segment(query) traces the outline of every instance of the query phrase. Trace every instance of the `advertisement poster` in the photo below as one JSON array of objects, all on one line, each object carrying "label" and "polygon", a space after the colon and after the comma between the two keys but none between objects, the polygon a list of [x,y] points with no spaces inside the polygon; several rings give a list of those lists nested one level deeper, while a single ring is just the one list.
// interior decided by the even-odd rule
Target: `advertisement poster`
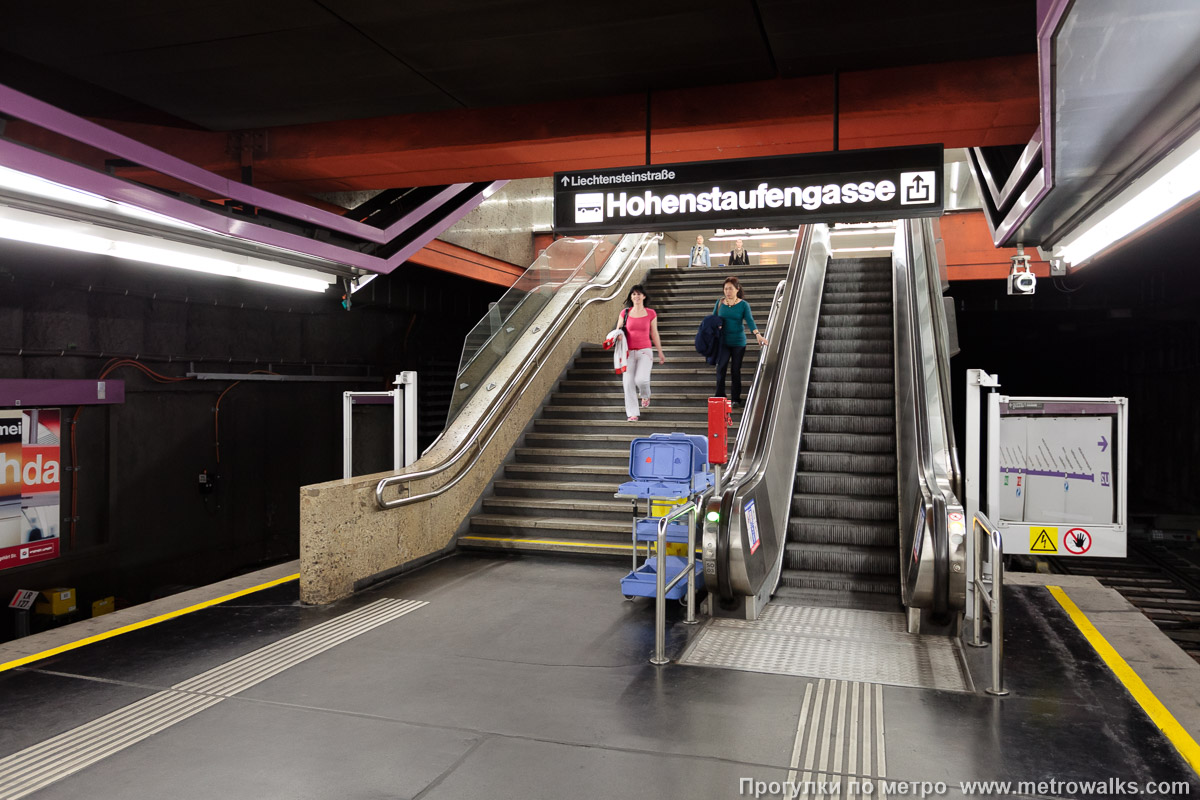
[{"label": "advertisement poster", "polygon": [[60,415],[59,409],[28,409],[24,410],[0,410],[0,570],[56,558],[59,554],[60,512]]}]

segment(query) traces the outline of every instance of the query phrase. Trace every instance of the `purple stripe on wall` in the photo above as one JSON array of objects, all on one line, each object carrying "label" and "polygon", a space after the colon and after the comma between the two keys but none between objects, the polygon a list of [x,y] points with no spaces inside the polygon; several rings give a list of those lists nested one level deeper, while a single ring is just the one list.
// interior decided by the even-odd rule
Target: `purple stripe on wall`
[{"label": "purple stripe on wall", "polygon": [[125,399],[124,380],[97,381],[93,380],[27,379],[0,379],[0,407],[13,407],[28,408],[85,405],[122,404]]},{"label": "purple stripe on wall", "polygon": [[[1086,403],[1082,402],[1060,401],[1052,402],[1042,402],[1040,408],[1012,408],[1010,403],[1000,402],[1000,415],[1005,416],[1076,415],[1099,415],[1118,414],[1121,404],[1101,402]],[[1037,401],[1017,401],[1021,402],[1039,402]]]},{"label": "purple stripe on wall", "polygon": [[1096,482],[1094,474],[1076,473],[1059,471],[1039,470],[1015,468],[1002,468],[1000,473],[1037,476],[1058,477]]}]

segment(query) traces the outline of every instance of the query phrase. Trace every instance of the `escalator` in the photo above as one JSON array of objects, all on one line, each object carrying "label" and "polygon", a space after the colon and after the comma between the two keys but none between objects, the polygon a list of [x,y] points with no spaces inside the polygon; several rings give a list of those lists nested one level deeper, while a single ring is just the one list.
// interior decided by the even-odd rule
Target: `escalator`
[{"label": "escalator", "polygon": [[706,573],[715,587],[715,612],[755,620],[769,602],[882,611],[906,611],[910,632],[951,626],[965,599],[965,544],[958,501],[948,389],[949,360],[934,228],[925,220],[901,223],[891,259],[833,260],[824,226],[811,226],[793,259],[782,304],[785,324],[774,336],[729,469],[730,481],[706,501],[703,541]]},{"label": "escalator", "polygon": [[898,584],[896,462],[893,356],[894,345],[890,258],[833,260],[827,267],[791,510],[777,598],[804,604],[887,610],[899,609]]}]

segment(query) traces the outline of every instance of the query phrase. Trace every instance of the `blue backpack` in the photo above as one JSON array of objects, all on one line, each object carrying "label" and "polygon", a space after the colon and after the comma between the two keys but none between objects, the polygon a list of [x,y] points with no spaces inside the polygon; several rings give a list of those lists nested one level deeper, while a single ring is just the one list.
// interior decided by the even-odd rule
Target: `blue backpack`
[{"label": "blue backpack", "polygon": [[699,354],[705,356],[707,363],[715,366],[723,340],[723,330],[724,320],[716,313],[719,306],[715,305],[713,313],[702,320],[695,337],[695,348]]}]

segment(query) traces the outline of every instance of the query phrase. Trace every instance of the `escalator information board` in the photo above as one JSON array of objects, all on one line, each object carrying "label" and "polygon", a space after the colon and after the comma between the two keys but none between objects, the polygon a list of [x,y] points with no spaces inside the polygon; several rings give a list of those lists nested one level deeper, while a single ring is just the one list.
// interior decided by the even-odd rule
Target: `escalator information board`
[{"label": "escalator information board", "polygon": [[1125,496],[1126,398],[1000,398],[998,405],[998,470],[990,474],[989,509],[1000,509],[995,522],[1002,530],[1005,554],[1034,554],[1060,557],[1083,556],[1124,557],[1127,537]]}]

